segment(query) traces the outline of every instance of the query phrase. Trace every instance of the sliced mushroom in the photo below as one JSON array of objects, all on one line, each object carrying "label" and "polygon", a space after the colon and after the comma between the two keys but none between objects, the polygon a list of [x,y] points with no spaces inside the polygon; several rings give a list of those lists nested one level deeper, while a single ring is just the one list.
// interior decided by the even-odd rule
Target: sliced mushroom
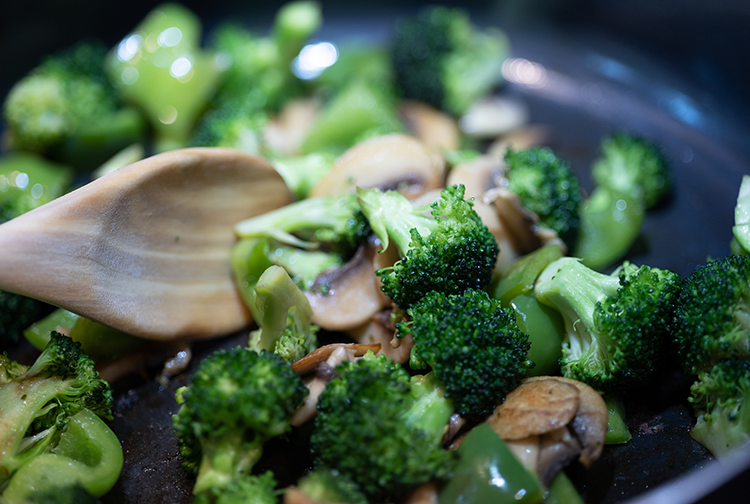
[{"label": "sliced mushroom", "polygon": [[460,132],[457,123],[454,118],[436,108],[422,102],[410,100],[405,100],[398,106],[399,113],[409,129],[415,137],[437,151],[450,150],[456,150],[460,148]]},{"label": "sliced mushroom", "polygon": [[379,344],[350,344],[340,343],[338,344],[332,344],[323,346],[294,362],[292,366],[294,372],[300,375],[305,375],[313,372],[322,364],[327,362],[330,358],[339,348],[343,348],[349,352],[355,357],[361,357],[368,351],[377,352],[381,349]]},{"label": "sliced mushroom", "polygon": [[380,281],[375,272],[374,258],[376,254],[374,246],[366,245],[360,248],[352,259],[341,267],[327,270],[316,279],[310,291],[305,293],[313,312],[312,322],[324,329],[336,331],[346,331],[366,324],[376,313],[389,306],[390,301],[380,289]]},{"label": "sliced mushroom", "polygon": [[[573,385],[578,388],[581,401],[579,409],[570,426],[573,431],[582,442],[582,451],[579,459],[583,465],[588,467],[601,456],[604,445],[604,441],[607,431],[608,415],[609,415],[606,403],[599,393],[591,387],[582,382],[564,377],[554,377],[556,380]],[[532,382],[544,377],[534,377],[527,379],[524,383]]]},{"label": "sliced mushroom", "polygon": [[407,335],[400,339],[398,348],[391,345],[394,338],[394,330],[388,327],[376,316],[372,320],[360,327],[347,331],[354,341],[362,345],[380,345],[379,352],[398,363],[403,364],[409,360],[411,349],[413,344],[411,335]]},{"label": "sliced mushroom", "polygon": [[489,156],[499,160],[503,160],[508,148],[519,149],[545,144],[550,135],[549,130],[546,126],[536,125],[531,125],[510,132],[492,143],[487,150],[486,154]]},{"label": "sliced mushroom", "polygon": [[481,138],[493,138],[513,130],[517,129],[528,122],[529,118],[528,106],[522,100],[509,96],[494,96],[477,102],[471,106],[465,115],[461,117],[459,124],[461,131],[470,136]]},{"label": "sliced mushroom", "polygon": [[401,134],[389,134],[362,142],[349,149],[343,156],[336,161],[333,168],[310,192],[310,196],[330,195],[335,196],[355,191],[357,187],[368,188],[378,187],[384,190],[397,190],[411,200],[432,189],[443,187],[446,169],[444,160],[436,151],[412,136]]},{"label": "sliced mushroom", "polygon": [[481,156],[470,161],[458,164],[451,169],[447,177],[446,185],[449,186],[458,184],[462,184],[466,187],[465,198],[473,197],[477,200],[481,200],[484,194],[496,186],[496,181],[502,176],[504,164],[500,160],[489,156]]},{"label": "sliced mushroom", "polygon": [[279,114],[271,119],[263,133],[264,140],[271,150],[281,155],[293,156],[300,154],[300,147],[313,125],[321,104],[315,99],[299,99],[287,102]]},{"label": "sliced mushroom", "polygon": [[[317,413],[317,403],[320,395],[330,381],[330,373],[326,376],[319,376],[309,377],[305,380],[305,384],[308,389],[308,395],[304,398],[304,403],[295,413],[291,421],[291,425],[297,427],[314,418]],[[334,370],[336,367],[344,362],[353,362],[357,357],[358,349],[351,345],[342,344],[334,345],[333,350],[323,364]]]},{"label": "sliced mushroom", "polygon": [[520,439],[514,440],[504,440],[509,449],[520,463],[528,470],[536,473],[538,466],[540,451],[540,436],[534,435]]},{"label": "sliced mushroom", "polygon": [[549,484],[556,473],[577,457],[587,467],[598,459],[602,452],[607,426],[608,412],[606,404],[598,393],[589,386],[577,381],[561,377],[542,376],[527,379],[506,397],[505,402],[497,408],[487,421],[496,433],[509,444],[515,452],[528,451],[518,458],[532,464],[533,449],[529,447],[537,436],[539,449],[535,470],[544,484]]},{"label": "sliced mushroom", "polygon": [[564,468],[579,456],[582,451],[581,441],[576,437],[567,426],[552,431],[543,435],[539,439],[540,449],[537,464],[537,469],[540,480],[544,486],[548,486],[554,478],[557,473]]},{"label": "sliced mushroom", "polygon": [[503,188],[496,188],[485,193],[483,200],[494,205],[503,226],[507,231],[507,237],[513,245],[515,251],[522,255],[530,252],[540,247],[542,243],[536,231],[539,217],[525,209],[517,195]]},{"label": "sliced mushroom", "polygon": [[433,481],[424,484],[418,487],[412,492],[402,501],[402,504],[438,504],[438,491],[437,484]]},{"label": "sliced mushroom", "polygon": [[486,421],[500,437],[507,440],[521,439],[533,435],[540,435],[565,426],[573,419],[580,406],[580,394],[578,388],[570,384],[553,379],[546,379],[526,382],[509,393],[504,401]]}]

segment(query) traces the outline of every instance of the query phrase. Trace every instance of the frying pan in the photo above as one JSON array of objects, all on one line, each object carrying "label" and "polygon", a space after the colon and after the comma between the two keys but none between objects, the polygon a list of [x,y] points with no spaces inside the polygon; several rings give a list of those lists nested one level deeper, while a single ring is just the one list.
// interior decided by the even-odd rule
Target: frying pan
[{"label": "frying pan", "polygon": [[[546,125],[550,134],[547,144],[572,164],[586,189],[592,188],[587,171],[597,152],[600,137],[617,129],[628,129],[655,140],[666,150],[675,176],[675,194],[667,204],[648,213],[641,236],[627,259],[687,275],[707,258],[728,255],[734,205],[741,176],[750,172],[750,117],[747,99],[740,92],[747,79],[745,65],[750,48],[738,28],[750,13],[740,2],[664,1],[655,6],[643,1],[613,2],[537,0],[524,2],[464,3],[479,24],[498,24],[510,34],[513,56],[533,63],[543,72],[543,81],[510,73],[502,91],[527,103],[533,123]],[[625,399],[633,441],[627,445],[607,447],[603,457],[589,471],[575,465],[567,472],[587,502],[700,503],[723,502],[749,487],[750,450],[738,450],[730,463],[719,464],[687,433],[694,420],[687,399],[691,379],[667,365],[651,386],[632,392]],[[162,385],[153,379],[158,369],[146,369],[142,376],[132,376],[116,384],[115,417],[111,425],[123,444],[125,464],[121,479],[102,503],[191,503],[192,480],[182,471],[170,419],[177,408],[173,392],[184,385],[199,359],[217,349],[245,343],[247,334],[237,334],[223,340],[196,344],[191,368]],[[113,45],[155,5],[141,0],[110,6],[89,0],[63,6],[55,2],[28,3],[0,6],[0,47],[5,68],[0,95],[36,63],[42,55],[91,35]],[[381,41],[398,13],[415,11],[419,3],[384,1],[347,6],[343,3],[324,3],[325,25],[318,39],[340,40],[350,33]],[[267,26],[280,2],[259,6],[230,2],[184,2],[204,19],[207,27],[231,16],[251,26]],[[294,437],[267,445],[261,469],[273,469],[282,483],[309,465],[310,460],[295,449]],[[22,345],[13,350],[20,355],[29,350]]]}]

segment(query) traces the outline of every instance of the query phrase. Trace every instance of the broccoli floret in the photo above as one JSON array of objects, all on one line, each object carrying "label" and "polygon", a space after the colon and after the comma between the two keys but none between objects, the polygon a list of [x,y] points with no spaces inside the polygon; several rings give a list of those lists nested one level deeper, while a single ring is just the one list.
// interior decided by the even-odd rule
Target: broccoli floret
[{"label": "broccoli floret", "polygon": [[[3,411],[0,432],[0,488],[4,487],[24,465],[33,464],[44,454],[57,450],[62,455],[67,454],[60,444],[62,434],[69,430],[69,424],[76,415],[84,411],[108,419],[112,418],[112,392],[107,382],[100,378],[92,360],[80,350],[80,344],[61,334],[53,332],[48,345],[29,368],[15,363],[6,356],[0,356],[0,407]],[[75,481],[66,478],[66,481],[56,481],[50,486],[63,487]],[[114,445],[110,449],[120,449],[115,437]],[[111,433],[103,423],[104,429]]]},{"label": "broccoli floret", "polygon": [[610,275],[599,273],[583,265],[579,259],[566,257],[549,264],[537,279],[535,294],[540,302],[551,306],[560,312],[564,320],[566,333],[563,343],[561,369],[565,376],[582,381],[599,390],[621,392],[644,382],[654,370],[667,333],[680,287],[680,277],[671,271],[626,263]]},{"label": "broccoli floret", "polygon": [[243,474],[238,476],[222,487],[212,487],[196,496],[193,504],[276,504],[280,493],[276,488],[277,483],[272,472],[268,471],[260,475],[251,475]]},{"label": "broccoli floret", "polygon": [[429,365],[437,376],[445,385],[445,394],[452,402],[457,412],[465,417],[479,420],[489,414],[520,381],[534,364],[526,359],[530,346],[527,335],[518,329],[514,312],[510,309],[502,308],[500,301],[492,299],[484,290],[468,290],[461,294],[449,295],[432,291],[406,311],[411,321],[397,323],[399,337],[411,333],[414,343],[410,362],[412,367],[419,369]]},{"label": "broccoli floret", "polygon": [[750,256],[729,256],[722,259],[709,262],[696,268],[684,281],[677,303],[672,332],[678,355],[685,371],[692,374],[709,370],[715,364],[729,357],[750,358]]},{"label": "broccoli floret", "polygon": [[125,99],[134,104],[144,113],[153,129],[155,140],[155,149],[160,152],[188,145],[197,119],[202,115],[215,92],[222,70],[215,54],[200,48],[202,25],[197,16],[187,8],[177,3],[165,3],[158,6],[111,50],[106,61],[106,70],[115,86]]},{"label": "broccoli floret", "polygon": [[367,504],[368,502],[366,498],[359,489],[356,483],[349,478],[338,471],[326,468],[317,468],[303,477],[297,482],[297,487],[300,493],[315,502],[328,503]]},{"label": "broccoli floret", "polygon": [[318,327],[312,324],[312,310],[308,301],[304,294],[294,283],[284,268],[277,266],[271,266],[261,276],[255,288],[256,295],[255,302],[256,309],[254,313],[259,329],[250,333],[249,348],[256,351],[265,350],[272,351],[289,361],[296,361],[317,348],[317,335]]},{"label": "broccoli floret", "polygon": [[698,379],[691,387],[691,395],[688,400],[692,402],[698,418],[696,424],[690,432],[691,436],[707,448],[716,456],[720,457],[750,440],[750,413],[747,408],[750,397],[750,361],[735,358],[717,363],[708,371],[699,373]]},{"label": "broccoli floret", "polygon": [[193,134],[193,138],[191,142],[193,146],[233,148],[257,155],[262,154],[262,131],[268,121],[268,117],[264,112],[239,108],[223,108],[210,111],[200,120]]},{"label": "broccoli floret", "polygon": [[[243,221],[236,225],[235,230],[241,240],[233,252],[233,263],[235,270],[248,264],[245,256],[254,255],[253,265],[259,264],[258,259],[264,257],[265,266],[260,272],[272,264],[282,265],[288,271],[297,285],[304,290],[309,290],[317,276],[324,270],[341,265],[351,258],[359,246],[365,242],[370,232],[369,223],[360,210],[355,193],[337,197],[320,197],[305,199],[276,210]],[[247,291],[253,288],[254,282],[242,279],[241,290]],[[249,308],[254,309],[254,294],[244,297],[252,301]]]},{"label": "broccoli floret", "polygon": [[224,488],[241,475],[249,473],[262,454],[263,444],[270,438],[281,435],[290,430],[292,417],[308,392],[301,379],[292,371],[291,364],[275,354],[265,351],[258,352],[238,347],[230,350],[216,352],[202,361],[186,388],[178,390],[177,399],[183,404],[173,420],[185,469],[198,475],[193,492],[197,495],[212,488]]},{"label": "broccoli floret", "polygon": [[431,291],[438,291],[448,294],[456,294],[468,289],[482,289],[489,283],[499,251],[496,241],[473,208],[473,199],[464,200],[464,185],[450,186],[443,190],[440,198],[431,205],[431,218],[424,215],[426,208],[417,207],[396,191],[383,192],[378,189],[358,189],[360,205],[374,232],[381,239],[384,251],[389,245],[389,238],[395,242],[402,257],[392,267],[382,269],[377,272],[382,278],[383,290],[401,309],[407,309]]},{"label": "broccoli floret", "polygon": [[419,380],[420,384],[413,388],[408,374],[402,367],[384,356],[368,353],[365,357],[353,363],[344,363],[337,368],[341,376],[329,383],[319,399],[311,440],[311,449],[316,461],[316,467],[332,468],[352,479],[371,502],[383,502],[421,483],[446,477],[452,465],[453,454],[442,448],[442,434],[452,411],[450,404],[436,388],[431,380]]},{"label": "broccoli floret", "polygon": [[487,94],[501,81],[502,64],[508,53],[508,43],[504,33],[494,29],[480,30],[470,22],[468,15],[462,9],[451,9],[440,6],[430,6],[416,15],[399,18],[390,42],[391,57],[397,84],[405,97],[422,101],[456,114],[462,114],[478,99]]},{"label": "broccoli floret", "polygon": [[95,167],[123,148],[139,140],[142,136],[144,128],[143,120],[134,110],[121,107],[117,96],[105,73],[106,47],[94,42],[79,44],[50,57],[14,86],[5,101],[4,114],[8,127],[12,146],[18,149],[51,154],[90,168]]},{"label": "broccoli floret", "polygon": [[642,198],[646,208],[650,208],[665,200],[671,192],[673,186],[672,175],[665,157],[660,148],[650,141],[630,133],[621,132],[603,137],[601,144],[602,157],[592,164],[592,175],[597,185],[609,187],[615,190]]},{"label": "broccoli floret", "polygon": [[298,55],[306,40],[318,30],[322,21],[320,5],[314,2],[300,1],[287,3],[278,12],[270,36],[259,36],[244,28],[235,24],[226,24],[219,27],[213,38],[212,48],[217,51],[220,59],[228,67],[222,76],[213,102],[215,107],[227,109],[250,106],[257,109],[276,111],[289,98],[300,95],[302,90],[301,82],[292,73],[291,66],[293,59]]},{"label": "broccoli floret", "polygon": [[341,153],[359,142],[378,136],[406,131],[399,118],[395,106],[396,100],[391,89],[382,82],[371,82],[360,79],[353,79],[327,101],[317,117],[302,145],[302,150],[307,153],[326,150]]},{"label": "broccoli floret", "polygon": [[505,156],[507,189],[517,195],[525,208],[539,217],[539,226],[554,230],[570,249],[574,246],[580,222],[579,211],[581,196],[578,179],[567,162],[545,147],[534,147],[520,150],[508,149]]}]

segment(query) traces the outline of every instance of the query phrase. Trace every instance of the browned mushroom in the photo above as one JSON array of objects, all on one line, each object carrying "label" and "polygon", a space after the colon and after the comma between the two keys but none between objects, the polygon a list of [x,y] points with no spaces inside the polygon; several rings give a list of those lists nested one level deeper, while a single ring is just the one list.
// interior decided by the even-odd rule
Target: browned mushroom
[{"label": "browned mushroom", "polygon": [[608,413],[606,404],[598,393],[589,386],[577,381],[561,377],[542,376],[528,379],[508,395],[504,403],[498,406],[487,422],[504,441],[524,465],[538,474],[543,484],[548,484],[557,472],[577,457],[587,467],[601,456],[607,427]]},{"label": "browned mushroom", "polygon": [[263,133],[264,140],[273,151],[282,155],[294,156],[300,154],[300,147],[313,125],[321,104],[315,99],[298,99],[287,102],[277,116],[271,118]]},{"label": "browned mushroom", "polygon": [[379,352],[398,363],[403,364],[409,360],[411,349],[413,344],[411,335],[407,335],[397,341],[398,345],[396,348],[393,344],[395,330],[385,325],[378,315],[365,324],[352,330],[347,331],[354,341],[362,345],[380,345]]},{"label": "browned mushroom", "polygon": [[456,150],[460,148],[460,132],[457,123],[454,118],[436,108],[422,102],[410,100],[406,100],[401,103],[398,108],[400,115],[413,135],[430,147],[438,151],[449,150]]},{"label": "browned mushroom", "polygon": [[310,192],[310,197],[326,195],[336,196],[355,191],[357,187],[368,188],[376,187],[386,190],[397,190],[411,200],[432,189],[443,187],[446,169],[444,160],[436,151],[412,136],[401,134],[389,134],[362,142],[349,149],[343,156],[336,161],[333,168]]},{"label": "browned mushroom", "polygon": [[460,129],[469,136],[480,138],[494,138],[519,128],[528,122],[529,116],[528,107],[524,101],[508,96],[494,96],[481,100],[472,105],[459,122]]},{"label": "browned mushroom", "polygon": [[545,144],[550,135],[548,128],[540,125],[530,125],[510,132],[504,135],[492,143],[487,150],[486,155],[499,160],[503,160],[508,148],[519,149],[527,148],[532,146]]},{"label": "browned mushroom", "polygon": [[380,289],[380,281],[375,272],[374,258],[376,254],[374,245],[368,244],[360,248],[351,260],[342,266],[325,271],[317,277],[311,289],[305,293],[313,312],[312,322],[326,330],[343,331],[353,329],[367,323],[374,315],[388,306],[391,302]]}]

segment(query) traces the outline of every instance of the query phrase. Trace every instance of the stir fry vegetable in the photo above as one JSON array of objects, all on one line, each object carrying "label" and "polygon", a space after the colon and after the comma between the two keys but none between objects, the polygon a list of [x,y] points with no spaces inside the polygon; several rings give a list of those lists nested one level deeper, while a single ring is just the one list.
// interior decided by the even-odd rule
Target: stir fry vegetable
[{"label": "stir fry vegetable", "polygon": [[[230,274],[254,321],[244,346],[220,350],[205,357],[177,393],[173,421],[180,456],[197,503],[259,502],[377,504],[387,502],[581,502],[565,470],[573,464],[592,467],[607,445],[632,441],[624,398],[674,363],[695,380],[688,399],[697,415],[690,435],[719,457],[750,439],[746,410],[750,271],[747,247],[747,179],[739,192],[731,256],[706,262],[685,279],[670,270],[626,261],[650,212],[668,205],[675,185],[667,157],[653,141],[623,130],[604,136],[586,188],[581,170],[530,135],[506,134],[488,148],[458,126],[502,85],[502,66],[511,49],[503,32],[476,28],[463,11],[434,6],[396,21],[387,43],[374,49],[313,41],[323,19],[320,4],[299,0],[281,8],[268,35],[225,23],[210,30],[203,44],[201,20],[180,4],[161,4],[112,49],[82,43],[45,61],[15,86],[4,103],[10,153],[0,161],[0,218],[7,221],[68,191],[73,172],[109,171],[137,152],[158,152],[191,146],[228,147],[269,158],[298,200],[285,207],[236,223]],[[22,333],[43,353],[32,367],[0,357],[0,441],[7,437],[0,461],[0,503],[78,501],[103,496],[115,483],[122,466],[122,448],[102,419],[111,419],[111,392],[91,360],[121,362],[151,348],[147,342],[70,313],[1,291],[0,345],[10,348]],[[280,441],[290,443],[311,462],[290,479],[266,468],[267,448]]]}]

